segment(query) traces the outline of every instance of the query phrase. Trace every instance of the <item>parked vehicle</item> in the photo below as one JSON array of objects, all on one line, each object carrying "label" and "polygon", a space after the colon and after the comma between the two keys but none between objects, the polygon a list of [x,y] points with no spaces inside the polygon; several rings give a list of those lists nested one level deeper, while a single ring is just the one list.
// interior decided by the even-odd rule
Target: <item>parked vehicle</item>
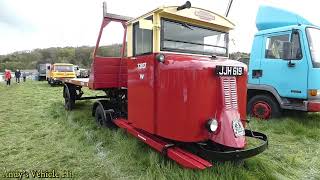
[{"label": "parked vehicle", "polygon": [[80,76],[80,67],[78,65],[74,65],[74,71],[76,75],[77,78],[81,77]]},{"label": "parked vehicle", "polygon": [[79,77],[82,78],[88,78],[90,73],[88,69],[86,69],[80,68],[79,71],[80,71],[79,75],[80,73]]},{"label": "parked vehicle", "polygon": [[49,76],[47,80],[50,85],[61,84],[61,80],[58,78],[75,78],[76,76],[75,72],[74,71],[74,66],[73,64],[63,63],[56,63],[49,66],[48,65],[49,72]]},{"label": "parked vehicle", "polygon": [[[64,83],[63,96],[65,100],[65,109],[73,110],[76,100],[99,99],[93,105],[92,114],[100,126],[122,128],[140,140],[178,163],[184,167],[198,169],[204,169],[212,166],[211,160],[239,160],[254,156],[264,151],[268,146],[267,136],[261,133],[245,129],[246,121],[247,66],[239,61],[228,60],[228,31],[235,27],[233,23],[223,16],[207,10],[194,7],[188,2],[181,6],[160,7],[137,18],[133,18],[107,13],[104,5],[104,15],[94,54],[90,77],[86,79],[70,79],[60,78]],[[97,55],[101,34],[110,21],[122,23],[124,30],[121,57],[102,57]],[[83,97],[83,87],[106,92],[106,96]],[[262,143],[246,150],[247,143],[246,136],[258,139]],[[127,52],[125,57],[125,48]]]},{"label": "parked vehicle", "polygon": [[50,72],[52,64],[47,64],[46,67],[46,79],[49,83],[50,76]]},{"label": "parked vehicle", "polygon": [[37,68],[38,70],[38,79],[39,81],[44,80],[46,80],[47,74],[47,67],[51,65],[48,63],[45,64],[38,64]]},{"label": "parked vehicle", "polygon": [[256,20],[256,25],[259,31],[256,34],[253,42],[250,59],[248,75],[248,101],[247,112],[252,116],[264,119],[268,119],[274,117],[279,117],[284,109],[291,110],[296,110],[308,112],[320,112],[320,49],[318,49],[320,42],[320,31],[319,26],[314,25],[302,17],[294,13],[273,7],[261,6],[258,12]]}]

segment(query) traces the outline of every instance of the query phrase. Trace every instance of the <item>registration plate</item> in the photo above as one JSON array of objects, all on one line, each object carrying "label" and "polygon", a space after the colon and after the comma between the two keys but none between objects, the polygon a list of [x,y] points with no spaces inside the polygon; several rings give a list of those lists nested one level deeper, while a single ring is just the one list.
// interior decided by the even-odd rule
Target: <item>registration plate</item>
[{"label": "registration plate", "polygon": [[220,76],[239,76],[243,75],[244,71],[244,68],[243,67],[231,66],[216,66],[216,70],[215,70],[217,75]]},{"label": "registration plate", "polygon": [[245,131],[243,126],[240,120],[233,120],[232,125],[234,133],[236,137],[244,136],[245,135]]}]

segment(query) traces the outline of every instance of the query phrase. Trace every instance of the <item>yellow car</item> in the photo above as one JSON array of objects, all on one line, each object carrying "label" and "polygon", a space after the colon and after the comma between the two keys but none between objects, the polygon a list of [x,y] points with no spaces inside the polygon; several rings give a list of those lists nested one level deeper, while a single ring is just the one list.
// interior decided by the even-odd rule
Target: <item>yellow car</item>
[{"label": "yellow car", "polygon": [[49,68],[48,66],[49,73],[48,74],[47,80],[50,85],[61,84],[61,82],[60,78],[76,78],[76,74],[74,70],[74,66],[73,64],[63,63],[54,63],[56,64],[52,64]]}]

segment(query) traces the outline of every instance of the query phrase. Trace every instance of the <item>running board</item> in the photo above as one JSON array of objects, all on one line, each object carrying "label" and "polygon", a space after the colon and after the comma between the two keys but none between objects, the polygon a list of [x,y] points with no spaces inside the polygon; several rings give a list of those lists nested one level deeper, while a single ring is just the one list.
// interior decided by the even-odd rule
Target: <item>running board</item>
[{"label": "running board", "polygon": [[171,159],[175,161],[182,166],[188,168],[194,169],[198,169],[202,170],[212,166],[212,164],[206,160],[203,159],[198,156],[180,148],[171,143],[157,137],[156,136],[142,130],[135,128],[130,124],[128,122],[126,119],[115,119],[114,122],[117,126],[121,128],[126,130],[126,131],[158,151],[169,157]]}]

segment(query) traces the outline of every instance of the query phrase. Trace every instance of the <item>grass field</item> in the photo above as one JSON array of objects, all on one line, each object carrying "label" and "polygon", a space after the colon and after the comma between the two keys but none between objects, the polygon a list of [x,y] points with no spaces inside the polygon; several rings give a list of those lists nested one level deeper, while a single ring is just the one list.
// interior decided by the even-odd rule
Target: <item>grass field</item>
[{"label": "grass field", "polygon": [[262,154],[246,160],[242,165],[227,163],[214,164],[213,168],[202,171],[184,169],[172,161],[165,158],[151,149],[146,145],[120,130],[115,131],[97,127],[90,112],[92,101],[77,102],[76,110],[67,113],[63,108],[62,87],[51,87],[44,82],[29,82],[18,85],[14,83],[11,87],[7,87],[1,82],[0,87],[0,179],[5,178],[8,172],[25,171],[32,177],[33,170],[54,171],[61,175],[65,174],[76,179],[320,179],[320,114],[313,114],[291,115],[284,118],[267,121],[252,120],[251,127],[256,130],[266,133],[270,139],[269,148]]}]

